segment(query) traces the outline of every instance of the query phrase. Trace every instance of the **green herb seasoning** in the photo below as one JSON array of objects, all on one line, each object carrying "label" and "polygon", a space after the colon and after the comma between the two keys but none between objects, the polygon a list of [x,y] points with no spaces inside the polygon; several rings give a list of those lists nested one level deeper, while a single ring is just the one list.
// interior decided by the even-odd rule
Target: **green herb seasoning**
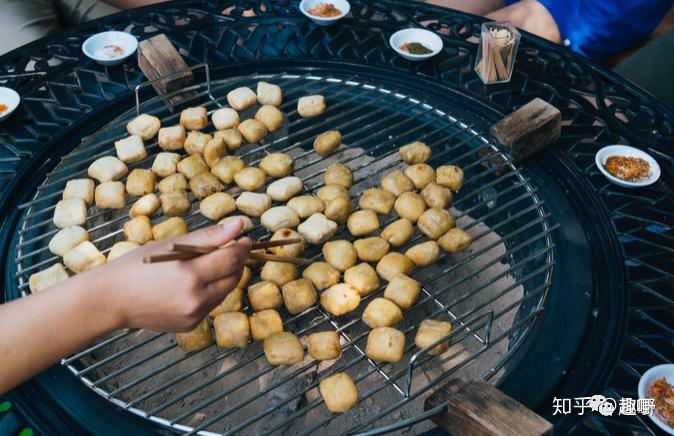
[{"label": "green herb seasoning", "polygon": [[400,46],[401,50],[409,52],[411,54],[421,55],[433,53],[431,52],[433,51],[422,44],[417,42],[411,42],[409,43],[405,43]]}]

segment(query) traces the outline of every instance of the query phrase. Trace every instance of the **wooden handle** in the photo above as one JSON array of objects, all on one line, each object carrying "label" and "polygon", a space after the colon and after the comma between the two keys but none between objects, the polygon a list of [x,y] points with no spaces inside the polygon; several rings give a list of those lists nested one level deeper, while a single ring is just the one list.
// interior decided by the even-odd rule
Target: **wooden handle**
[{"label": "wooden handle", "polygon": [[428,410],[446,403],[448,409],[430,418],[434,423],[449,433],[455,435],[475,436],[488,434],[500,436],[535,436],[552,434],[553,425],[523,405],[485,381],[477,380],[465,383],[458,379],[454,379],[427,398],[424,409]]}]

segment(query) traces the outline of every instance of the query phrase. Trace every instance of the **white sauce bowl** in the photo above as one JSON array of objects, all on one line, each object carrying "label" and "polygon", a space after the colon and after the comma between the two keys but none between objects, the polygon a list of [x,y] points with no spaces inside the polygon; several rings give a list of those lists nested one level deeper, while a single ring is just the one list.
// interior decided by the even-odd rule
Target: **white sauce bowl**
[{"label": "white sauce bowl", "polygon": [[[301,12],[307,17],[315,23],[322,26],[325,26],[333,24],[349,14],[350,10],[350,3],[345,0],[301,0],[299,7]],[[341,14],[334,17],[322,17],[310,14],[308,10],[321,3],[332,3],[335,7],[341,11]]]},{"label": "white sauce bowl", "polygon": [[[114,31],[106,31],[94,35],[85,40],[82,46],[82,50],[86,56],[102,65],[115,65],[121,63],[135,52],[138,46],[138,40],[132,35],[126,32]],[[122,51],[115,54],[115,50],[110,48],[111,46],[118,47]]]},{"label": "white sauce bowl", "polygon": [[[438,54],[443,48],[443,40],[435,33],[424,29],[412,28],[396,31],[389,39],[389,43],[394,50],[402,57],[408,60],[415,61],[421,61],[426,60]],[[420,43],[431,50],[431,53],[425,54],[414,54],[401,50],[400,46],[405,43],[411,43],[416,42]]]},{"label": "white sauce bowl", "polygon": [[0,113],[0,121],[8,117],[18,106],[20,102],[20,97],[17,92],[10,88],[4,87],[0,87],[0,104],[6,105],[7,109],[1,112]]},{"label": "white sauce bowl", "polygon": [[[669,384],[674,385],[674,364],[663,364],[652,367],[641,376],[638,386],[638,395],[640,399],[648,398],[647,393],[648,388],[658,379],[665,378]],[[667,424],[654,414],[648,417],[659,427],[664,431],[674,436],[674,428],[668,426]]]},{"label": "white sauce bowl", "polygon": [[[660,178],[661,172],[660,166],[655,159],[645,152],[633,147],[625,145],[613,145],[604,147],[597,152],[595,156],[595,164],[608,180],[615,184],[623,187],[632,188],[642,187],[650,185],[654,183]],[[615,156],[634,157],[641,158],[648,162],[650,169],[650,174],[642,180],[634,182],[623,180],[612,175],[604,167],[609,156]]]}]

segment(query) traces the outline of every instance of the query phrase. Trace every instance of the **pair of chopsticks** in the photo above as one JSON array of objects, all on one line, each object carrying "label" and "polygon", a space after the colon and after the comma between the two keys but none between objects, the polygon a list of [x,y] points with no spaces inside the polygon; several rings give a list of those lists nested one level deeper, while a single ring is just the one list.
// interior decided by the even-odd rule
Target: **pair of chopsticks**
[{"label": "pair of chopsticks", "polygon": [[[143,263],[153,263],[180,260],[189,260],[214,251],[218,249],[225,248],[227,245],[221,247],[215,246],[205,246],[173,243],[171,252],[167,253],[148,256],[143,259]],[[299,238],[291,239],[273,241],[258,241],[252,244],[249,258],[253,260],[283,262],[304,265],[312,263],[312,261],[308,259],[268,254],[254,251],[275,247],[288,245],[301,242]]]}]

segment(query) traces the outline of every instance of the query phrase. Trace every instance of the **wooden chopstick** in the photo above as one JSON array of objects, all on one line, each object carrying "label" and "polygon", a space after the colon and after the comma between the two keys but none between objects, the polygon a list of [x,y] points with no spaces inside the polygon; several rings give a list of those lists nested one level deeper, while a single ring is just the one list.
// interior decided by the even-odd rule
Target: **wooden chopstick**
[{"label": "wooden chopstick", "polygon": [[[172,252],[148,256],[143,259],[143,263],[153,263],[178,260],[187,260],[195,258],[204,254],[207,254],[222,247],[210,246],[204,246],[185,244],[172,244]],[[251,252],[249,256],[250,258],[258,260],[283,262],[303,265],[312,263],[311,260],[287,256],[282,256],[263,253],[255,253]],[[299,238],[274,241],[260,241],[253,243],[250,250],[256,250],[280,246],[288,245],[301,242]]]}]

